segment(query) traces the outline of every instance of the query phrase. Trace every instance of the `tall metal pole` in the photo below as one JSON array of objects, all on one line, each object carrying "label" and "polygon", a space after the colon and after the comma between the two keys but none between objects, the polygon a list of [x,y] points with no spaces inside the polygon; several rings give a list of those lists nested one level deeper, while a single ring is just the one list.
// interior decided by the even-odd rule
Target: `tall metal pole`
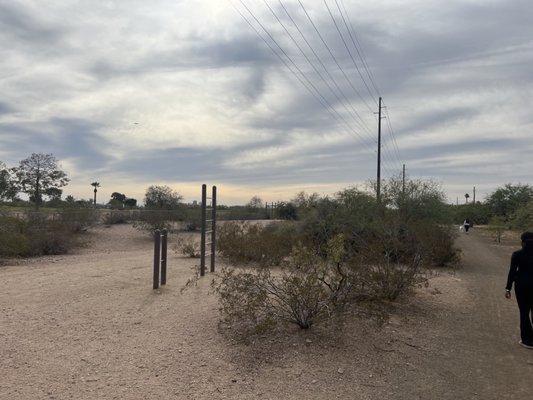
[{"label": "tall metal pole", "polygon": [[477,203],[476,202],[476,188],[474,185],[473,190],[473,204]]},{"label": "tall metal pole", "polygon": [[168,232],[165,228],[161,234],[161,273],[160,279],[161,285],[166,285],[167,271],[167,248]]},{"label": "tall metal pole", "polygon": [[153,289],[158,289],[160,281],[160,272],[161,250],[161,232],[157,229],[154,234],[154,249],[153,272]]},{"label": "tall metal pole", "polygon": [[213,185],[212,190],[212,214],[211,218],[212,222],[211,231],[211,253],[210,268],[210,272],[215,272],[216,250],[216,221],[217,215],[216,217],[217,209],[217,187]]},{"label": "tall metal pole", "polygon": [[207,197],[206,192],[206,184],[202,184],[202,195],[201,218],[201,259],[200,272],[200,276],[205,276],[206,262],[205,264],[206,249],[206,206]]},{"label": "tall metal pole", "polygon": [[378,141],[377,164],[377,180],[376,193],[378,202],[381,202],[381,131],[382,109],[382,99],[383,98],[379,97],[378,123]]}]

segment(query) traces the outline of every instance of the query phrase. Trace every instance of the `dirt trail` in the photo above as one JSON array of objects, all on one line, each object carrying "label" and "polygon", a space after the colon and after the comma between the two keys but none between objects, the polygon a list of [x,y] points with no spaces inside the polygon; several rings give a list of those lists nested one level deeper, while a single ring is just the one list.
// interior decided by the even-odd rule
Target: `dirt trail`
[{"label": "dirt trail", "polygon": [[239,343],[219,331],[216,298],[208,294],[210,279],[205,277],[198,285],[183,293],[179,290],[191,275],[190,268],[196,261],[170,254],[168,287],[155,293],[151,289],[151,242],[127,225],[91,232],[92,244],[76,254],[36,259],[0,268],[0,400],[53,399],[334,399],[439,399],[531,399],[533,391],[533,353],[518,347],[518,318],[515,303],[503,300],[503,287],[511,248],[494,246],[475,233],[458,239],[464,251],[464,267],[455,274],[443,273],[433,279],[429,288],[422,288],[414,298],[395,307],[387,323],[379,324],[373,320],[352,318],[342,326],[317,326],[311,330],[261,337],[248,344]]},{"label": "dirt trail", "polygon": [[[463,266],[457,275],[465,282],[471,301],[462,305],[457,312],[441,315],[435,327],[441,346],[435,345],[431,355],[426,360],[425,367],[433,371],[442,378],[434,391],[435,399],[460,399],[531,399],[533,395],[533,352],[519,347],[518,314],[515,300],[510,301],[504,300],[504,290],[510,257],[514,247],[495,245],[475,231],[471,234],[458,237],[458,244],[463,251]],[[441,351],[434,351],[440,347]]]}]

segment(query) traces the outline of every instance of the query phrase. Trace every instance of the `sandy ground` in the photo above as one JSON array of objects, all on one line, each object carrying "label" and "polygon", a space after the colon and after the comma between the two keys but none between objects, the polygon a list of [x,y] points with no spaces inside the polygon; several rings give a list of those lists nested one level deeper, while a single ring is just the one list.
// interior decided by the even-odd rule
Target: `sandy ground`
[{"label": "sandy ground", "polygon": [[210,277],[202,278],[198,285],[182,293],[180,289],[192,275],[191,267],[197,262],[170,252],[168,286],[155,293],[151,288],[152,241],[125,225],[98,229],[87,234],[91,244],[71,255],[28,260],[0,268],[0,399],[336,399],[531,399],[533,391],[533,352],[518,347],[518,318],[515,303],[503,300],[507,259],[513,247],[495,245],[479,234],[463,235],[457,241],[464,251],[464,265],[457,273],[443,272],[431,279],[429,288],[420,288],[415,298],[395,306],[386,321],[357,317],[351,318],[342,326],[318,326],[308,331],[293,330],[289,333],[256,338],[250,343],[241,343],[219,328],[216,297],[210,293]]}]

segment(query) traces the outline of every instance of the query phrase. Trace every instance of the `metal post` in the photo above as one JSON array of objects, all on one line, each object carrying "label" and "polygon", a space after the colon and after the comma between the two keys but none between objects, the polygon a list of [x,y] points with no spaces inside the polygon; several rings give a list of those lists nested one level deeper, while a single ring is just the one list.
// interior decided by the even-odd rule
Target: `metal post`
[{"label": "metal post", "polygon": [[161,234],[159,230],[154,231],[154,247],[153,280],[153,289],[159,289],[159,272],[161,256],[160,254],[161,246]]},{"label": "metal post", "polygon": [[217,200],[217,190],[216,186],[212,186],[212,215],[211,220],[212,218],[211,239],[211,255],[210,272],[215,272],[215,267],[216,245],[216,222]]},{"label": "metal post", "polygon": [[206,267],[205,260],[206,253],[205,249],[206,245],[206,202],[207,198],[206,193],[206,184],[202,184],[202,196],[201,219],[201,257],[200,272],[200,276],[204,276]]},{"label": "metal post", "polygon": [[167,267],[167,243],[168,233],[166,229],[162,231],[161,240],[161,285],[166,285]]}]

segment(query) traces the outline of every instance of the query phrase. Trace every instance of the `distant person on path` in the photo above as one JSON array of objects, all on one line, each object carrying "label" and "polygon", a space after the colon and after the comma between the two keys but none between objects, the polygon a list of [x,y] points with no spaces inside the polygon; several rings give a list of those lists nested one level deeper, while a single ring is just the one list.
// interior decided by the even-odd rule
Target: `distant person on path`
[{"label": "distant person on path", "polygon": [[471,225],[469,219],[465,219],[464,223],[463,221],[463,226],[466,233],[468,233],[469,230]]},{"label": "distant person on path", "polygon": [[521,339],[520,344],[526,348],[533,349],[533,325],[532,321],[533,305],[533,232],[526,232],[521,235],[522,249],[513,253],[507,282],[505,298],[511,299],[511,290],[514,282],[516,297],[520,313],[520,323]]}]

